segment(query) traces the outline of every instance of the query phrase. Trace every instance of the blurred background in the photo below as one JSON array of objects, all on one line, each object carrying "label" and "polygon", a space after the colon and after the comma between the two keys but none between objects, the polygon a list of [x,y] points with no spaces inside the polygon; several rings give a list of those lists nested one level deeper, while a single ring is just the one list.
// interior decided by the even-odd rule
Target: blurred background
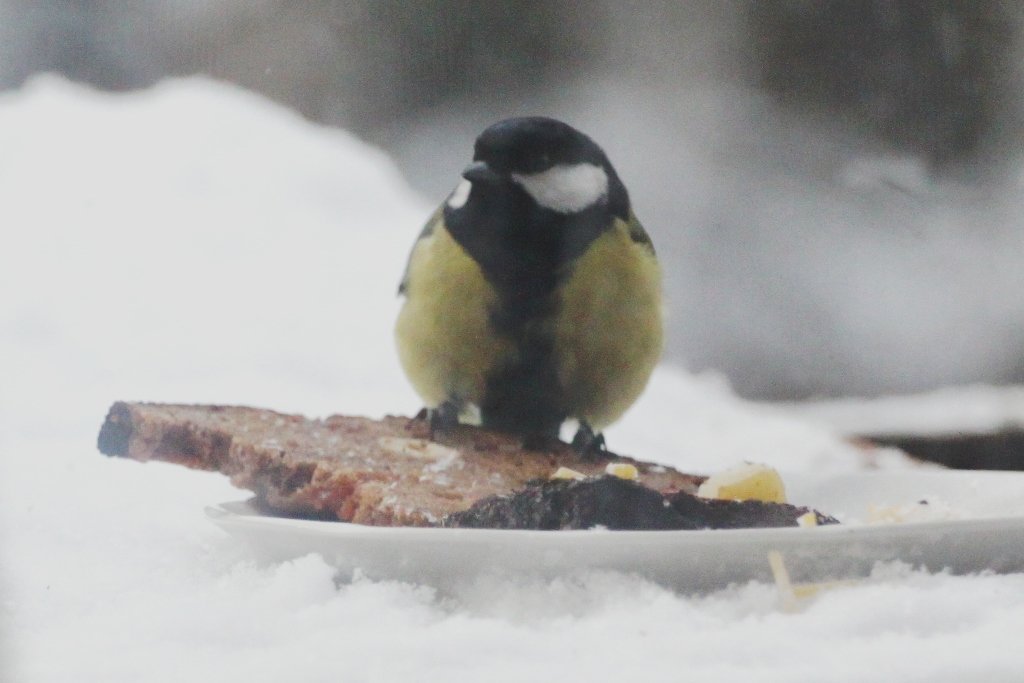
[{"label": "blurred background", "polygon": [[1021,177],[1023,3],[1007,1],[753,0],[691,2],[386,0],[288,2],[284,0],[0,0],[0,89],[16,89],[38,72],[55,72],[109,91],[145,88],[165,78],[199,73],[237,83],[292,107],[310,120],[347,129],[388,151],[415,189],[440,202],[470,157],[474,135],[495,119],[526,113],[561,117],[592,135],[606,149],[632,193],[637,213],[652,235],[664,264],[670,320],[669,359],[693,371],[720,370],[743,397],[771,400],[906,393],[969,383],[1008,384],[1024,381],[1024,206]]}]

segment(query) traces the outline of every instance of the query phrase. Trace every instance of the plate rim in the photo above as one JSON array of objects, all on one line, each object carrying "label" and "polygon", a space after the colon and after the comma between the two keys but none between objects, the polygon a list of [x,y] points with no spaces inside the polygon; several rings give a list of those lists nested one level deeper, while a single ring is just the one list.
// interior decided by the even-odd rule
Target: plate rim
[{"label": "plate rim", "polygon": [[611,534],[622,540],[678,540],[689,538],[705,540],[711,535],[740,542],[748,537],[765,540],[775,536],[796,538],[813,534],[824,535],[890,536],[895,532],[967,532],[1004,527],[1024,526],[1024,515],[994,516],[958,519],[918,520],[877,524],[857,523],[783,527],[754,527],[731,529],[625,530],[611,530],[604,528],[554,530],[478,528],[457,528],[368,525],[338,520],[317,520],[262,514],[251,505],[249,499],[228,501],[205,506],[204,511],[208,519],[219,526],[229,525],[298,530],[331,536],[432,537],[444,536],[453,540],[501,536],[510,540],[543,539],[547,541],[557,538],[572,541],[604,539]]},{"label": "plate rim", "polygon": [[[367,577],[418,582],[441,586],[464,580],[464,576],[496,572],[556,577],[582,570],[613,570],[641,575],[668,586],[697,591],[712,590],[737,582],[771,579],[768,557],[774,550],[790,560],[789,568],[800,581],[868,577],[878,562],[894,560],[935,571],[971,572],[986,571],[1021,571],[1024,567],[1024,512],[1001,516],[987,515],[984,505],[974,518],[918,520],[878,524],[855,523],[801,527],[681,530],[624,530],[592,529],[557,530],[374,526],[338,521],[274,516],[262,513],[251,498],[205,506],[206,517],[223,532],[252,544],[258,558],[273,560],[289,559],[312,553],[321,555],[341,570],[357,570]],[[964,473],[925,473],[924,481],[938,476],[951,482],[979,479],[979,471]],[[1018,488],[1024,493],[1024,473],[1009,477],[1010,483],[999,495],[1016,497]],[[804,479],[804,484],[828,486],[834,475],[825,473]],[[842,475],[877,477],[877,473],[851,472]],[[913,477],[915,473],[900,471],[897,478]]]}]

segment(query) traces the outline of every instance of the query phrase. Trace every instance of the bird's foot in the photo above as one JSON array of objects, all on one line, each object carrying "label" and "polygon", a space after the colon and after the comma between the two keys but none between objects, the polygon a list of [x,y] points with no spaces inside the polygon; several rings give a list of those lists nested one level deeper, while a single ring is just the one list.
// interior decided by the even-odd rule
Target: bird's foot
[{"label": "bird's foot", "polygon": [[586,422],[581,422],[579,427],[571,443],[572,449],[585,460],[594,460],[607,451],[606,446],[605,439],[602,433],[595,433],[591,427]]},{"label": "bird's foot", "polygon": [[429,421],[430,433],[430,438],[433,440],[437,434],[442,434],[451,432],[458,426],[459,422],[460,407],[452,401],[445,401],[435,408],[427,408],[425,417]]}]

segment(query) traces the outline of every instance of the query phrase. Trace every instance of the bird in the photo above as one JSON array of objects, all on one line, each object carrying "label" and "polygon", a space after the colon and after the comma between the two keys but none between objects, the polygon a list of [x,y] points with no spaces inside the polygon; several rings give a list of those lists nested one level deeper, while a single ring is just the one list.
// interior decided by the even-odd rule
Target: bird
[{"label": "bird", "polygon": [[461,421],[477,421],[483,428],[521,436],[525,448],[557,442],[563,424],[570,419],[579,425],[571,444],[580,454],[593,454],[606,449],[602,429],[619,418],[641,395],[662,352],[663,340],[661,272],[652,241],[633,212],[628,192],[602,148],[587,135],[555,118],[531,116],[503,119],[485,129],[475,140],[473,157],[452,192],[427,221],[413,246],[398,292],[404,299],[394,329],[401,368],[425,404],[432,434],[452,428]]}]

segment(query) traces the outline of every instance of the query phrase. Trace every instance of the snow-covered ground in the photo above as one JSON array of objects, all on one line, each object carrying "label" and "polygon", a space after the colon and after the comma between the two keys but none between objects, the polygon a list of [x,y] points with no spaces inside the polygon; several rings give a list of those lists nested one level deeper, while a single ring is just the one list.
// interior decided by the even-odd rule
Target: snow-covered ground
[{"label": "snow-covered ground", "polygon": [[918,394],[862,399],[851,398],[788,405],[791,413],[824,425],[844,434],[880,436],[885,435],[928,435],[981,434],[1024,429],[1024,385],[1004,386],[971,385],[960,387],[948,387]]},{"label": "snow-covered ground", "polygon": [[[412,193],[387,157],[343,133],[312,126],[294,114],[229,86],[198,80],[172,82],[132,95],[101,94],[46,76],[0,98],[0,647],[0,679],[7,681],[309,681],[596,680],[907,681],[1018,680],[1024,663],[1016,638],[1024,629],[1024,575],[935,576],[900,566],[880,566],[869,582],[825,592],[795,612],[785,611],[774,586],[753,583],[702,596],[685,595],[624,574],[598,573],[549,581],[513,577],[469,579],[451,594],[425,586],[341,578],[315,554],[283,564],[258,564],[246,547],[205,520],[204,505],[246,497],[217,474],[103,458],[95,449],[95,433],[113,400],[241,403],[312,415],[410,413],[419,406],[395,362],[389,330],[398,305],[394,292],[409,246],[433,203]],[[718,469],[746,458],[792,470],[848,470],[863,466],[859,452],[818,426],[735,398],[720,379],[662,367],[641,402],[607,435],[613,448],[699,471]],[[880,464],[902,467],[901,458],[889,453]]]}]

